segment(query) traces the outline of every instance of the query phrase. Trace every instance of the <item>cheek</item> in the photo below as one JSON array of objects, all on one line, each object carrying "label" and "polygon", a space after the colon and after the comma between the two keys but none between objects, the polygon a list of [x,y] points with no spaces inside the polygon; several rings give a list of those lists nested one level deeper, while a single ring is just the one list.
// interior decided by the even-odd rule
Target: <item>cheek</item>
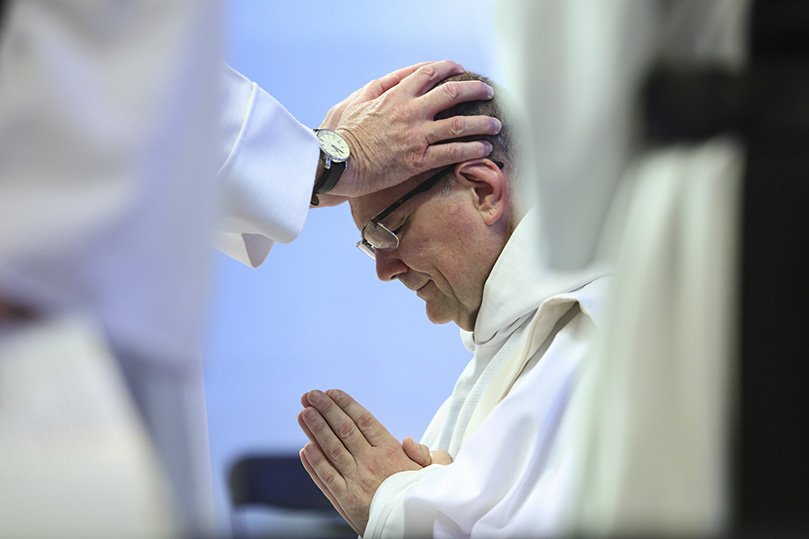
[{"label": "cheek", "polygon": [[402,259],[407,265],[415,270],[431,274],[435,278],[443,278],[451,282],[454,276],[463,271],[468,259],[469,244],[468,233],[451,214],[445,213],[442,218],[433,219],[410,228],[400,244],[399,253]]},{"label": "cheek", "polygon": [[398,251],[398,254],[402,261],[411,269],[421,272],[427,272],[431,266],[429,262],[433,257],[432,250],[435,245],[430,239],[417,235],[409,230],[407,236],[401,239]]}]

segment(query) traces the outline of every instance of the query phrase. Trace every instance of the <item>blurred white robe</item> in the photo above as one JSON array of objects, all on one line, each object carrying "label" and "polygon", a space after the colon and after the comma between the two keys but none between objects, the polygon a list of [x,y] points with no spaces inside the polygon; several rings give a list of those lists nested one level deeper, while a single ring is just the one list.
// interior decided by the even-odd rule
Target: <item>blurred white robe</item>
[{"label": "blurred white robe", "polygon": [[583,384],[574,397],[565,439],[588,449],[574,466],[576,487],[564,502],[566,514],[556,531],[558,535],[611,536],[687,536],[722,535],[729,517],[728,444],[733,406],[739,193],[743,167],[743,147],[730,135],[664,148],[650,147],[643,134],[642,88],[653,68],[660,65],[693,73],[705,68],[741,73],[746,62],[748,0],[543,0],[499,0],[497,10],[501,82],[513,89],[531,127],[532,146],[526,163],[536,178],[533,196],[542,209],[542,231],[549,247],[544,262],[555,268],[575,269],[602,255],[613,263],[614,273],[604,312],[604,336],[583,374]]},{"label": "blurred white robe", "polygon": [[[252,267],[263,261],[274,241],[291,241],[303,227],[317,163],[318,145],[310,129],[300,124],[271,97],[234,72],[222,69],[221,48],[224,16],[221,3],[112,1],[60,2],[21,0],[7,3],[0,40],[0,302],[33,311],[32,332],[10,326],[2,339],[51,330],[61,340],[63,330],[76,332],[72,341],[101,338],[98,357],[118,366],[171,483],[180,529],[193,538],[215,535],[200,353],[209,280],[210,232],[216,219],[220,230],[219,247]],[[18,438],[33,433],[13,430],[15,439],[0,439],[8,447],[27,447],[42,440]],[[27,412],[0,407],[0,419],[25,421]],[[97,507],[85,506],[86,513],[73,512],[71,520],[92,522]],[[138,522],[120,521],[118,526],[138,535]],[[111,505],[122,499],[112,491],[102,497]],[[114,530],[98,528],[96,536],[115,536]],[[61,527],[66,537],[71,535],[70,519]],[[29,352],[38,354],[38,339],[31,341]],[[45,504],[31,514],[51,514]],[[92,527],[76,526],[88,538]],[[70,361],[71,353],[55,360]]]}]

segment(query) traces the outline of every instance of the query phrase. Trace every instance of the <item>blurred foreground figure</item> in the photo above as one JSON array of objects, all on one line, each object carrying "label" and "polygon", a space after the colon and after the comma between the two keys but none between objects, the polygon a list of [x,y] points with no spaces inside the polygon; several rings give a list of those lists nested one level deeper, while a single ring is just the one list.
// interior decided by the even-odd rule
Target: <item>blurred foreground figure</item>
[{"label": "blurred foreground figure", "polygon": [[807,6],[801,2],[582,0],[501,0],[498,5],[505,83],[515,90],[533,131],[531,162],[539,179],[534,195],[540,203],[546,265],[572,271],[605,257],[615,267],[601,340],[574,396],[572,420],[564,426],[566,439],[582,448],[574,467],[579,483],[568,498],[558,533],[603,536],[708,536],[751,531],[798,533],[808,525],[799,505],[806,478],[805,445],[791,434],[808,403],[801,385],[807,374],[796,340],[806,322],[807,289],[793,253],[803,250],[806,219],[798,203],[807,197],[807,60],[809,53]]},{"label": "blurred foreground figure", "polygon": [[[5,6],[0,45],[0,506],[0,537],[209,537],[215,535],[200,350],[206,303],[211,236],[217,211],[217,247],[253,268],[263,262],[275,241],[289,242],[299,235],[311,203],[327,206],[397,184],[413,175],[466,158],[483,158],[492,148],[482,141],[434,144],[455,136],[498,132],[497,122],[489,118],[466,118],[457,125],[432,120],[436,113],[465,100],[491,98],[491,88],[480,82],[459,83],[449,91],[431,92],[434,83],[462,69],[449,60],[401,69],[366,85],[330,110],[322,126],[345,143],[341,160],[326,160],[318,137],[255,84],[221,64],[221,3],[113,1],[65,2],[19,0]],[[384,113],[384,123],[364,113],[367,106]]]},{"label": "blurred foreground figure", "polygon": [[214,533],[202,372],[198,352],[208,268],[207,230],[212,226],[214,183],[204,178],[217,168],[215,150],[222,13],[218,8],[201,9],[184,2],[149,3],[96,1],[60,3],[24,0],[7,3],[0,40],[0,302],[4,307],[0,345],[1,378],[19,387],[0,403],[0,474],[0,535],[7,537],[125,537],[210,536]]}]

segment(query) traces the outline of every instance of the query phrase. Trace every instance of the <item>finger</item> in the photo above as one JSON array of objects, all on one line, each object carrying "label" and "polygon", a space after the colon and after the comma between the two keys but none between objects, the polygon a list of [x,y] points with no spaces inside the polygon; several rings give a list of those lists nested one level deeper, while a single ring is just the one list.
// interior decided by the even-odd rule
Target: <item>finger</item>
[{"label": "finger", "polygon": [[427,132],[427,140],[429,144],[469,136],[492,135],[497,135],[503,126],[497,118],[486,116],[453,116],[453,117],[437,120],[430,125]]},{"label": "finger", "polygon": [[372,100],[377,98],[390,89],[397,85],[400,81],[399,77],[393,74],[389,74],[381,78],[373,80],[368,83],[360,89],[358,94],[352,99],[352,102],[363,102]]},{"label": "finger", "polygon": [[350,418],[370,445],[375,447],[392,441],[398,446],[398,442],[372,414],[358,403],[348,394],[339,390],[328,390],[326,393],[338,407],[342,409]]},{"label": "finger", "polygon": [[341,440],[334,432],[332,428],[317,409],[310,407],[304,410],[301,414],[304,423],[313,437],[318,448],[340,473],[347,474],[356,469],[356,462],[351,452],[346,448]]},{"label": "finger", "polygon": [[307,457],[307,450],[306,446],[299,452],[300,459],[303,466],[309,474],[312,480],[332,504],[337,511],[352,528],[356,533],[361,534],[360,530],[352,521],[342,507],[338,500],[320,479]]},{"label": "finger", "polygon": [[453,462],[452,458],[448,452],[443,450],[434,450],[430,452],[431,460],[433,464],[448,465]]},{"label": "finger", "polygon": [[336,508],[340,505],[333,493],[331,491],[321,479],[311,462],[308,455],[313,455],[312,460],[315,460],[319,457],[315,456],[314,444],[307,444],[300,450],[299,454],[301,462],[313,481],[323,493],[332,503]]},{"label": "finger", "polygon": [[460,163],[469,160],[483,158],[489,155],[492,150],[492,143],[483,140],[467,142],[458,142],[430,145],[425,153],[424,164],[427,169],[432,169],[437,168],[455,163]]},{"label": "finger", "polygon": [[431,117],[440,112],[460,103],[472,101],[487,100],[492,98],[494,94],[494,89],[487,84],[481,81],[451,81],[431,90],[424,95],[418,98],[427,113]]},{"label": "finger", "polygon": [[313,434],[303,419],[303,412],[300,412],[297,417],[298,424],[304,432],[309,440],[314,443],[316,443],[316,440]]},{"label": "finger", "polygon": [[363,99],[373,99],[397,85],[403,79],[409,76],[419,68],[435,62],[421,62],[402,68],[398,69],[378,79],[371,81],[362,87],[355,91],[340,103],[340,105],[346,104],[356,100],[359,95],[363,93]]},{"label": "finger", "polygon": [[380,90],[377,96],[381,94],[390,89],[399,83],[401,79],[398,75],[391,73],[380,79],[374,81],[375,85]]},{"label": "finger", "polygon": [[371,100],[378,97],[398,84],[403,79],[415,72],[420,67],[429,64],[433,62],[422,62],[403,68],[401,68],[378,79],[371,81],[353,94],[345,101],[353,101],[358,96],[354,94],[361,94],[363,100]]},{"label": "finger", "polygon": [[463,67],[458,63],[448,60],[437,62],[431,62],[417,68],[411,75],[406,77],[399,86],[402,92],[415,96],[419,96],[423,95],[433,88],[441,81],[446,78],[463,72]]},{"label": "finger", "polygon": [[370,444],[359,428],[354,419],[342,409],[342,407],[336,404],[328,394],[317,390],[313,390],[308,395],[309,401],[320,413],[330,427],[333,433],[337,435],[343,444],[352,455],[358,455],[370,448]]},{"label": "finger", "polygon": [[417,443],[410,437],[408,437],[403,440],[402,447],[409,458],[418,464],[423,467],[429,466],[432,462],[431,455],[428,447],[422,444]]},{"label": "finger", "polygon": [[[423,62],[421,63],[412,65],[392,72],[379,79],[371,81],[355,93],[359,92],[362,101],[375,99],[398,84],[402,80],[413,73],[422,66],[427,65],[434,62]],[[353,94],[350,98],[353,102],[358,96]]]},{"label": "finger", "polygon": [[412,74],[421,67],[427,65],[437,62],[425,61],[395,70],[390,75],[395,75],[401,80],[407,77]]},{"label": "finger", "polygon": [[341,473],[336,469],[317,444],[313,443],[304,445],[303,452],[311,466],[311,470],[316,478],[335,499],[339,499],[340,495],[346,492],[347,487],[345,479]]},{"label": "finger", "polygon": [[401,68],[378,79],[371,81],[361,88],[352,93],[349,97],[344,100],[338,106],[341,110],[350,103],[356,100],[363,101],[375,99],[398,84],[403,79],[410,75],[422,66],[429,64],[433,62],[423,62],[402,68]]}]

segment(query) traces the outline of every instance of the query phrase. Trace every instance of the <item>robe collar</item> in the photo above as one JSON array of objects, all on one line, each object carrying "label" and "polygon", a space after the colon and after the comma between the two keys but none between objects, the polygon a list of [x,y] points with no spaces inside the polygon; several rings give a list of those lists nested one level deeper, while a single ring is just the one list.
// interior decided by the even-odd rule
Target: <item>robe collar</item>
[{"label": "robe collar", "polygon": [[541,244],[540,226],[537,209],[531,209],[520,221],[494,265],[485,283],[482,300],[473,332],[460,330],[464,346],[472,352],[494,346],[498,347],[533,314],[542,302],[552,296],[577,289],[604,274],[597,268],[586,268],[582,270],[568,272],[549,269],[543,265],[540,254]]}]

